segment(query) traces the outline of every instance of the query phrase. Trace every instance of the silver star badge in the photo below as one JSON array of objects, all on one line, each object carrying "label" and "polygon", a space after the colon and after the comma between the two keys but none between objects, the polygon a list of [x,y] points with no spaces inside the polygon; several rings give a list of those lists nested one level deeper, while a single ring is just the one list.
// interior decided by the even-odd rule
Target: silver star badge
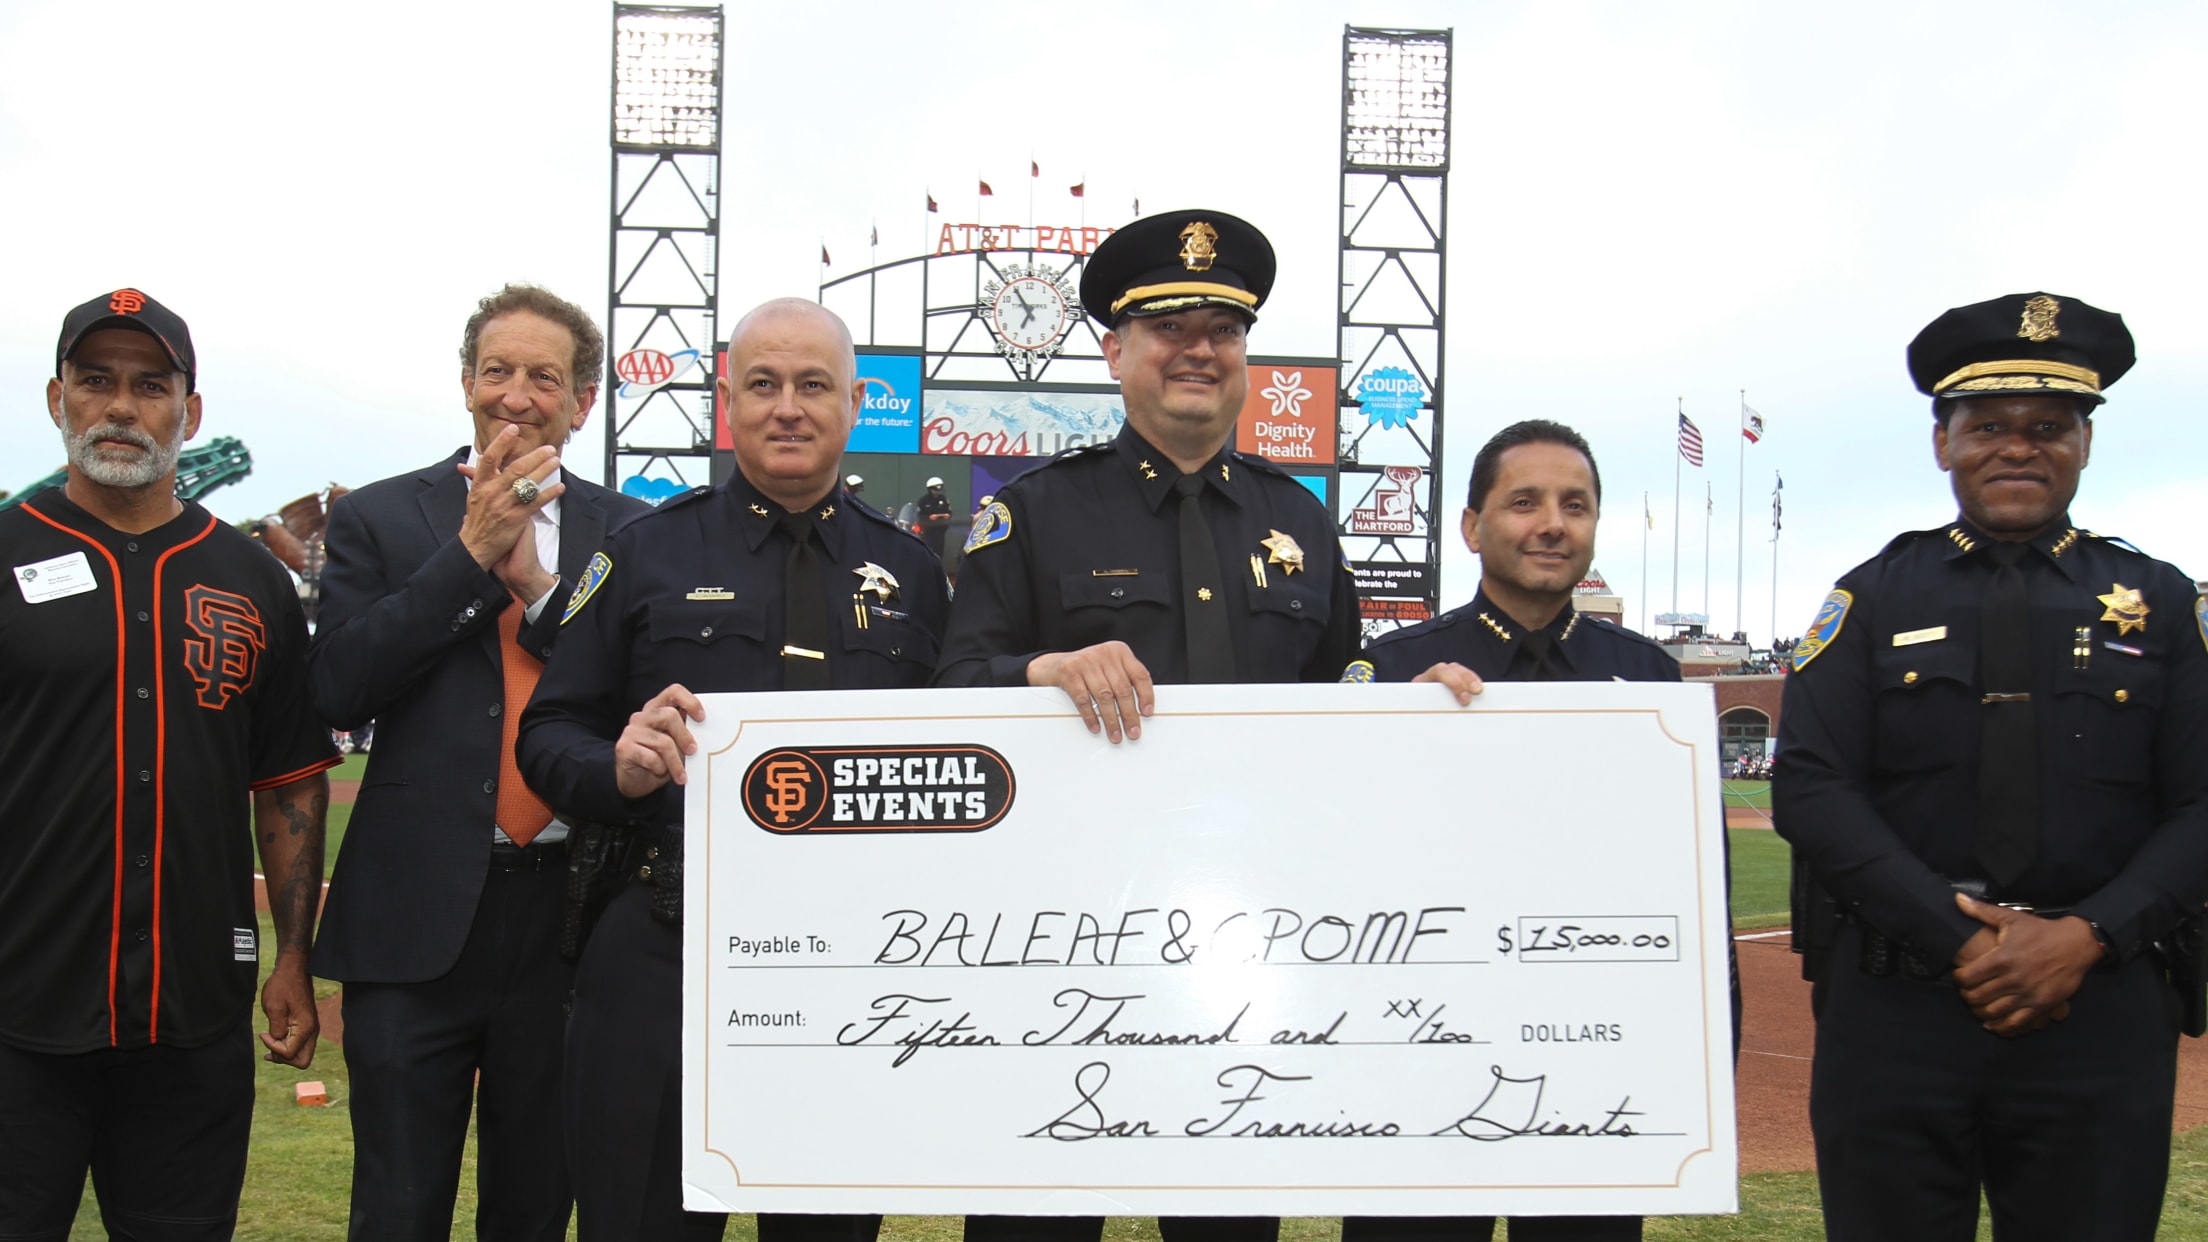
[{"label": "silver star badge", "polygon": [[859,568],[851,571],[862,578],[861,594],[870,593],[875,595],[879,603],[886,604],[896,598],[899,586],[894,576],[884,568],[872,562],[866,562]]}]

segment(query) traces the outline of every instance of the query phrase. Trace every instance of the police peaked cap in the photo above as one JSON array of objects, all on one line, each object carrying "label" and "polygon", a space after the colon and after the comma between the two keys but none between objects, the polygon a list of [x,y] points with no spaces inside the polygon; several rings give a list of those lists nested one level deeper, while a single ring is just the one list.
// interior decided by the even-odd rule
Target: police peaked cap
[{"label": "police peaked cap", "polygon": [[2121,316],[2070,298],[2040,292],[2010,295],[1948,311],[1918,333],[1907,352],[1909,370],[1918,389],[1933,398],[1937,414],[1941,399],[1993,396],[2044,395],[2070,396],[2095,406],[2106,400],[2101,391],[2124,375],[2135,363],[2134,342]]},{"label": "police peaked cap", "polygon": [[1195,209],[1154,214],[1118,229],[1099,244],[1084,266],[1080,288],[1082,305],[1097,322],[1108,327],[1127,316],[1152,316],[1211,306],[1237,310],[1253,322],[1275,279],[1276,261],[1272,245],[1254,225],[1224,212]]}]

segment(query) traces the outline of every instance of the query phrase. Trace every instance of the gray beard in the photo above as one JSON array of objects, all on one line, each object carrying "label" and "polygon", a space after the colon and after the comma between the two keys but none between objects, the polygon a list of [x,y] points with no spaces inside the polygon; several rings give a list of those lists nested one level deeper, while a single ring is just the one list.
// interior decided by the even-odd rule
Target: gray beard
[{"label": "gray beard", "polygon": [[[114,424],[100,424],[82,434],[63,432],[68,461],[72,467],[95,483],[116,489],[143,489],[158,482],[174,470],[180,457],[183,425],[180,420],[176,440],[164,446],[142,431]],[[110,459],[99,453],[95,446],[108,440],[134,445],[144,451],[143,455],[129,460]]]}]

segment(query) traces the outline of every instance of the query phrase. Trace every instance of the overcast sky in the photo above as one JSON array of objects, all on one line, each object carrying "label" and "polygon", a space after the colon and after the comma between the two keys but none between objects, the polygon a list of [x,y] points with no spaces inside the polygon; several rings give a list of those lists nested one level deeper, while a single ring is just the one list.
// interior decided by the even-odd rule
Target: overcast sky
[{"label": "overcast sky", "polygon": [[[1685,472],[1679,606],[1702,609],[1705,481],[1717,494],[1710,611],[1733,628],[1739,390],[1770,426],[1747,460],[1745,624],[1760,642],[1771,634],[1770,482],[1786,474],[1778,631],[1798,634],[1832,579],[1902,530],[1943,523],[1954,505],[1929,453],[1931,419],[1901,364],[1905,343],[1943,308],[2041,287],[2125,314],[2142,360],[2104,408],[2075,518],[2208,576],[2203,393],[2208,390],[2208,246],[2205,242],[2208,6],[2038,4],[1248,3],[1009,7],[946,1],[925,5],[729,5],[722,322],[767,296],[814,293],[821,242],[851,271],[878,222],[884,260],[920,249],[928,188],[953,221],[970,218],[977,175],[1023,216],[1028,158],[1041,162],[1038,220],[1073,219],[1065,187],[1086,177],[1090,222],[1123,223],[1137,194],[1149,210],[1201,205],[1244,215],[1268,231],[1283,261],[1253,352],[1332,354],[1342,24],[1455,29],[1444,492],[1460,496],[1473,450],[1504,422],[1541,415],[1577,425],[1595,445],[1606,484],[1597,566],[1640,617],[1644,491],[1657,515],[1647,563],[1654,612],[1670,606],[1675,398],[1705,432],[1710,468]],[[8,297],[0,307],[0,386],[20,403],[0,427],[0,488],[29,484],[62,459],[41,403],[61,314],[95,292],[137,284],[189,319],[199,348],[207,435],[239,435],[253,450],[254,476],[207,499],[225,519],[254,517],[333,480],[355,485],[431,462],[467,438],[455,349],[472,300],[510,278],[540,281],[602,314],[607,281],[609,6],[584,0],[329,5],[9,2],[0,6],[0,173]],[[1470,596],[1477,568],[1459,547],[1445,564],[1445,605]],[[575,469],[597,478],[604,446],[595,423],[570,448]]]}]

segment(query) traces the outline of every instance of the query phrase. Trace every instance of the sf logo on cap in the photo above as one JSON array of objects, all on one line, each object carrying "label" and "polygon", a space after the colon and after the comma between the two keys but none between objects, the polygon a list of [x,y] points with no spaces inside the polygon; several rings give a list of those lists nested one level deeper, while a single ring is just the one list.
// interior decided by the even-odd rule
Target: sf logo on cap
[{"label": "sf logo on cap", "polygon": [[146,299],[144,295],[137,290],[128,288],[115,291],[111,296],[109,304],[111,311],[121,314],[134,314],[142,310]]}]

